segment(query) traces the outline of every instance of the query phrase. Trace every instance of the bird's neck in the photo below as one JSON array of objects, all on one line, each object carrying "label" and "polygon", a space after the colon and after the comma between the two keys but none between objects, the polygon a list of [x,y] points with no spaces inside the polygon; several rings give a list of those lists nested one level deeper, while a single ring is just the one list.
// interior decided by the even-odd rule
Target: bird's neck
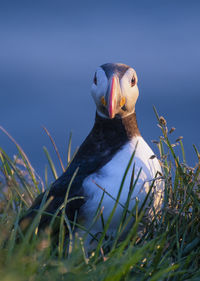
[{"label": "bird's neck", "polygon": [[96,112],[96,116],[95,123],[93,129],[97,133],[103,134],[105,135],[107,134],[112,135],[113,138],[118,137],[116,138],[120,137],[124,139],[130,140],[134,137],[136,136],[140,136],[140,132],[138,128],[136,116],[135,112],[123,118],[114,117],[116,118],[110,119],[104,118],[100,116]]}]

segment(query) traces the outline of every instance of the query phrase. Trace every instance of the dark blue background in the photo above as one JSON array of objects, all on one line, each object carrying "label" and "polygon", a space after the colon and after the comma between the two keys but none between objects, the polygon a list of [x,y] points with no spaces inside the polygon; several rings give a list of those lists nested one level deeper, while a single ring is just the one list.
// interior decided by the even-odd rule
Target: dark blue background
[{"label": "dark blue background", "polygon": [[[140,94],[136,109],[140,129],[145,139],[150,143],[152,139],[156,139],[160,133],[152,107],[156,106],[160,114],[168,119],[168,126],[176,127],[173,139],[183,134],[187,158],[190,164],[197,162],[192,146],[193,142],[200,148],[199,113],[200,97],[200,8],[199,1],[69,1],[64,0],[54,1],[50,0],[42,1],[7,1],[0,1],[0,123],[19,143],[23,147],[36,171],[44,178],[44,167],[47,162],[42,149],[44,145],[53,153],[50,143],[41,126],[46,126],[55,138],[63,159],[66,164],[67,146],[69,132],[73,133],[73,149],[80,145],[93,125],[95,113],[95,107],[90,94],[90,89],[94,72],[97,66],[107,62],[122,62],[133,66],[138,73]],[[0,131],[0,145],[11,155],[17,152],[14,146]],[[58,168],[59,174],[62,169]]]}]

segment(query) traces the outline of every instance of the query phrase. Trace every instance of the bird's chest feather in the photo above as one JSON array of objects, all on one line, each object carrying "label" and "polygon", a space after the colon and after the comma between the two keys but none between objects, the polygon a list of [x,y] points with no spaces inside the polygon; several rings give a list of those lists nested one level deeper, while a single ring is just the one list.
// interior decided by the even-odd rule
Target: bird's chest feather
[{"label": "bird's chest feather", "polygon": [[[153,152],[143,139],[142,137],[135,137],[130,142],[123,146],[121,150],[103,167],[97,172],[92,174],[85,179],[83,183],[84,192],[86,197],[86,202],[82,207],[88,222],[90,221],[95,214],[103,193],[103,188],[106,191],[101,205],[104,207],[103,216],[105,221],[106,221],[116,201],[111,198],[117,198],[117,197],[122,180],[130,159],[135,149],[136,149],[132,163],[126,177],[120,197],[119,202],[124,205],[126,202],[130,187],[131,177],[133,169],[133,165],[135,166],[134,173],[134,178],[135,180],[140,170],[139,177],[130,201],[129,209],[135,205],[135,198],[136,196],[142,201],[145,197],[149,187],[149,182],[145,182],[154,178],[157,171],[161,171],[160,166],[157,159],[149,159],[153,154]],[[114,221],[120,219],[119,217],[123,210],[123,207],[118,206],[114,217]]]}]

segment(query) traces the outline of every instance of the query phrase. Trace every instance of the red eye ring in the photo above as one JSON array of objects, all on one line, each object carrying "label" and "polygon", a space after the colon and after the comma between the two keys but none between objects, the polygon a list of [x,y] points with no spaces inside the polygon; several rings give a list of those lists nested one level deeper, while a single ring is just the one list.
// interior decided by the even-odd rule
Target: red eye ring
[{"label": "red eye ring", "polygon": [[131,80],[131,87],[135,86],[136,82],[136,80],[134,76],[133,76]]},{"label": "red eye ring", "polygon": [[94,77],[93,81],[96,86],[97,84],[97,82],[96,71]]}]

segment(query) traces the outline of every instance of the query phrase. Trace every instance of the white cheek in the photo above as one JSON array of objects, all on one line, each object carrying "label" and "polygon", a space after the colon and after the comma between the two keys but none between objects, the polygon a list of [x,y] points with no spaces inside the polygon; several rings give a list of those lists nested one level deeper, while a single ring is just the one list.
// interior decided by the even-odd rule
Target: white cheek
[{"label": "white cheek", "polygon": [[136,82],[137,80],[137,76],[134,70],[133,69],[129,69],[124,75],[121,80],[120,83],[121,90],[123,95],[128,98],[133,102],[136,102],[137,98],[138,98],[139,92],[137,85],[137,83],[135,86],[131,87],[131,80],[133,76],[133,74],[136,78]]},{"label": "white cheek", "polygon": [[99,97],[106,94],[107,89],[108,85],[108,83],[107,78],[105,79],[100,79],[100,80],[97,86],[97,94]]},{"label": "white cheek", "polygon": [[136,101],[139,95],[139,90],[136,84],[135,86],[131,87],[129,92],[130,94],[130,98],[131,96],[133,100],[134,99]]},{"label": "white cheek", "polygon": [[95,100],[95,98],[97,90],[97,86],[93,83],[92,85],[91,92],[92,95]]},{"label": "white cheek", "polygon": [[122,93],[123,96],[127,96],[127,92],[128,94],[131,90],[131,89],[130,85],[127,80],[123,79],[120,81],[120,85]]},{"label": "white cheek", "polygon": [[93,82],[91,92],[94,99],[96,100],[100,99],[103,95],[105,96],[107,90],[108,84],[108,80],[105,74],[102,70],[100,72],[100,69],[97,73],[97,84],[96,86]]},{"label": "white cheek", "polygon": [[139,91],[137,85],[136,85],[132,87],[129,85],[127,85],[128,83],[124,85],[123,84],[122,92],[123,96],[125,96],[128,101],[130,108],[135,107],[136,102],[139,95]]},{"label": "white cheek", "polygon": [[103,83],[98,83],[98,85],[93,84],[91,89],[91,93],[93,97],[95,100],[96,101],[101,100],[99,99],[103,96],[105,96],[107,89],[107,83],[105,82]]},{"label": "white cheek", "polygon": [[129,81],[125,80],[124,81],[122,80],[120,84],[121,89],[122,93],[122,95],[126,97],[126,98],[130,98],[133,99],[133,98],[137,99],[138,95],[138,89],[137,85],[136,85],[132,87],[131,86]]}]

